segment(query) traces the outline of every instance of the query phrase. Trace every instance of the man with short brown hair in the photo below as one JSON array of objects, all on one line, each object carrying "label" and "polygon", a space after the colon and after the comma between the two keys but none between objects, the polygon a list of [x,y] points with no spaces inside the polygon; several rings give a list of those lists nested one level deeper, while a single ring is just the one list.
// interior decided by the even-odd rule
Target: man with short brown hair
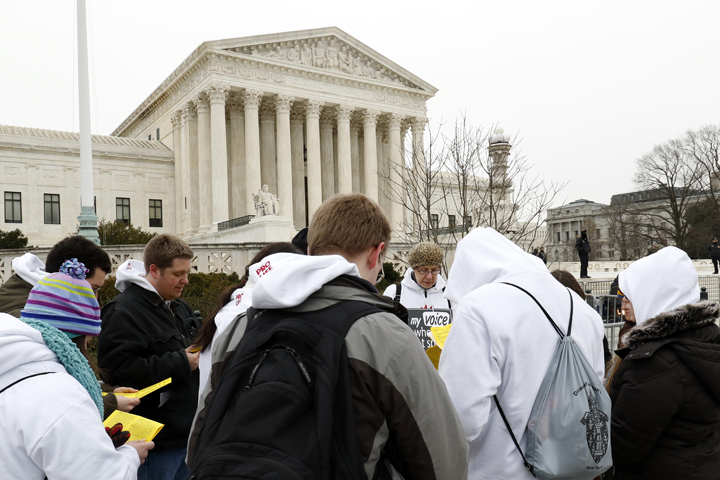
[{"label": "man with short brown hair", "polygon": [[[262,327],[263,320],[281,316],[310,324],[330,317],[335,324],[349,324],[344,339],[347,366],[339,366],[349,372],[348,403],[352,403],[357,447],[346,452],[342,462],[329,461],[325,477],[315,473],[320,478],[401,478],[408,480],[463,479],[467,477],[468,447],[459,419],[444,385],[413,331],[394,314],[395,306],[391,300],[378,294],[374,286],[382,277],[382,256],[390,239],[390,224],[376,203],[362,194],[337,194],[322,204],[314,215],[309,227],[307,256],[280,253],[264,258],[262,264],[251,265],[249,282],[253,283],[252,320],[242,315],[213,343],[211,383],[203,393],[188,447],[188,465],[196,470],[202,462],[194,463],[216,440],[208,433],[214,426],[203,425],[212,406],[213,391],[225,365],[223,359],[233,358],[233,352],[243,358],[252,342],[240,342],[246,332],[251,339]],[[277,421],[272,415],[283,413],[270,410],[253,421],[263,427],[248,435],[260,444],[265,426]],[[358,467],[351,474],[341,474],[341,463]],[[238,461],[243,465],[253,463],[247,459]]]},{"label": "man with short brown hair", "polygon": [[170,385],[144,397],[133,413],[166,425],[155,439],[156,450],[138,470],[138,480],[186,480],[190,474],[184,461],[187,440],[192,420],[197,404],[199,351],[193,354],[191,345],[200,326],[194,317],[191,309],[180,297],[187,282],[194,254],[185,242],[176,236],[165,234],[154,237],[146,246],[144,256],[145,264],[131,259],[119,267],[116,287],[122,292],[102,309],[102,330],[98,340],[98,364],[107,374],[112,383],[135,386],[139,390],[171,377],[173,381]]}]

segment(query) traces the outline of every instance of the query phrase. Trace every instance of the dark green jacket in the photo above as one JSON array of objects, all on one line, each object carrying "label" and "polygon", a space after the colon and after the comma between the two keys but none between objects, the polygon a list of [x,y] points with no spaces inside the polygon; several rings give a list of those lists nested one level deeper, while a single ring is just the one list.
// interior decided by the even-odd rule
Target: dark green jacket
[{"label": "dark green jacket", "polygon": [[26,302],[33,285],[25,281],[16,274],[13,274],[0,288],[0,313],[6,313],[19,318],[21,310],[25,307]]}]

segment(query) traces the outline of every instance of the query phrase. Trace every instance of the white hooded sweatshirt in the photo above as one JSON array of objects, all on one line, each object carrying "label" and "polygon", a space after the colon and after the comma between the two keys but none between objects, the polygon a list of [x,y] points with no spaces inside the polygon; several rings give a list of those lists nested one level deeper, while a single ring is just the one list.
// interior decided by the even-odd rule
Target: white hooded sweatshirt
[{"label": "white hooded sweatshirt", "polygon": [[12,267],[19,277],[28,283],[34,286],[38,283],[38,281],[49,274],[45,271],[45,264],[36,256],[30,253],[25,253],[25,254],[12,260]]},{"label": "white hooded sweatshirt", "polygon": [[42,372],[55,372],[26,379],[12,386],[0,394],[0,477],[4,480],[41,480],[46,477],[55,480],[71,480],[100,478],[104,480],[136,480],[140,460],[136,450],[128,445],[115,449],[104,428],[96,405],[81,384],[68,374],[55,355],[45,344],[40,333],[10,315],[0,313],[0,390],[22,378]]},{"label": "white hooded sweatshirt", "polygon": [[[436,284],[430,288],[426,289],[419,285],[412,277],[413,270],[408,268],[401,282],[402,287],[401,290],[400,303],[406,308],[418,308],[422,309],[437,308],[450,308],[447,300],[443,296],[443,291],[447,284],[439,273],[436,279]],[[383,295],[394,299],[396,293],[397,285],[391,285],[385,291]]]},{"label": "white hooded sweatshirt", "polygon": [[636,322],[639,325],[663,312],[685,305],[699,302],[700,294],[697,272],[691,260],[685,252],[675,247],[664,247],[656,253],[643,258],[633,263],[619,275],[619,286],[621,291],[632,304]]},{"label": "white hooded sweatshirt", "polygon": [[252,292],[254,285],[248,281],[244,288],[236,289],[231,295],[231,299],[216,315],[214,320],[216,328],[211,345],[200,354],[199,361],[200,381],[198,393],[199,398],[203,398],[202,394],[209,379],[212,366],[212,348],[220,334],[228,327],[234,318],[238,315],[245,312],[252,304]]},{"label": "white hooded sweatshirt", "polygon": [[571,335],[601,381],[604,373],[602,340],[603,328],[599,315],[575,293],[571,293],[551,276],[541,259],[528,254],[493,229],[477,228],[459,242],[445,294],[456,305],[454,322],[441,356],[439,370],[459,415],[470,447],[468,478],[494,480],[529,480],[534,477],[526,470],[492,398],[497,395],[521,448],[525,449],[528,419],[538,391],[548,368],[559,337],[535,302],[523,292],[502,282],[515,284],[532,293],[562,330],[567,331],[571,298],[574,306],[573,325]]},{"label": "white hooded sweatshirt", "polygon": [[135,284],[147,290],[158,293],[153,285],[145,278],[146,271],[145,270],[144,262],[139,260],[129,259],[122,264],[118,268],[116,275],[116,280],[115,287],[121,292],[125,291],[131,284]]}]

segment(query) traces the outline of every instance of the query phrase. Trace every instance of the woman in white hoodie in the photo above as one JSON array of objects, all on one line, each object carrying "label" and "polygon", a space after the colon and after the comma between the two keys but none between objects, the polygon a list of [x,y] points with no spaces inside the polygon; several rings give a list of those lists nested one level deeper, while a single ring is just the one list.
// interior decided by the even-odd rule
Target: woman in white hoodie
[{"label": "woman in white hoodie", "polygon": [[260,262],[265,258],[276,253],[283,253],[304,254],[295,244],[287,242],[276,242],[266,246],[258,252],[245,269],[245,274],[238,284],[226,288],[220,296],[216,308],[204,320],[194,346],[201,351],[199,362],[200,380],[198,397],[202,399],[202,394],[208,381],[212,365],[211,359],[213,342],[239,314],[244,313],[252,304],[252,292],[254,285],[249,280],[249,267]]},{"label": "woman in white hoodie", "polygon": [[64,263],[61,272],[42,278],[32,290],[19,320],[7,314],[0,314],[0,469],[2,480],[40,480],[46,477],[55,480],[102,478],[106,480],[136,480],[138,467],[154,444],[133,442],[116,449],[102,424],[103,405],[100,387],[93,371],[81,351],[90,336],[97,336],[100,330],[99,308],[91,287],[84,279],[87,269],[76,261]]},{"label": "woman in white hoodie", "polygon": [[408,260],[410,267],[406,272],[400,284],[390,285],[382,295],[400,302],[406,309],[430,309],[437,308],[450,309],[450,302],[443,295],[446,285],[441,273],[441,266],[444,258],[442,250],[438,245],[428,242],[418,244],[411,249],[408,255]]},{"label": "woman in white hoodie", "polygon": [[577,294],[569,291],[552,277],[542,260],[525,252],[495,230],[488,228],[477,228],[459,242],[445,295],[455,304],[455,318],[440,359],[439,371],[461,420],[470,449],[468,478],[475,480],[530,480],[535,477],[526,469],[492,397],[497,395],[510,425],[521,446],[525,447],[528,421],[538,391],[550,364],[558,339],[558,335],[533,300],[523,292],[502,282],[515,284],[530,292],[543,306],[563,332],[567,331],[571,300],[573,308],[572,337],[601,382],[604,375],[603,350],[602,346],[603,328],[599,315]]}]

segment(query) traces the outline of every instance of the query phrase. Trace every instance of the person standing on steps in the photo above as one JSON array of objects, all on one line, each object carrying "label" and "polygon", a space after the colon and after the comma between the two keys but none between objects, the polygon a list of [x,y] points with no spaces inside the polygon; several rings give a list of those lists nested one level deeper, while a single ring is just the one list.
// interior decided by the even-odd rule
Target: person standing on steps
[{"label": "person standing on steps", "polygon": [[579,256],[580,260],[581,266],[580,278],[590,278],[587,273],[588,262],[591,249],[589,241],[586,230],[582,230],[580,236],[576,238],[575,247]]},{"label": "person standing on steps", "polygon": [[720,260],[720,246],[717,238],[713,238],[712,242],[709,248],[709,251],[714,268],[713,274],[718,274],[718,263]]}]

